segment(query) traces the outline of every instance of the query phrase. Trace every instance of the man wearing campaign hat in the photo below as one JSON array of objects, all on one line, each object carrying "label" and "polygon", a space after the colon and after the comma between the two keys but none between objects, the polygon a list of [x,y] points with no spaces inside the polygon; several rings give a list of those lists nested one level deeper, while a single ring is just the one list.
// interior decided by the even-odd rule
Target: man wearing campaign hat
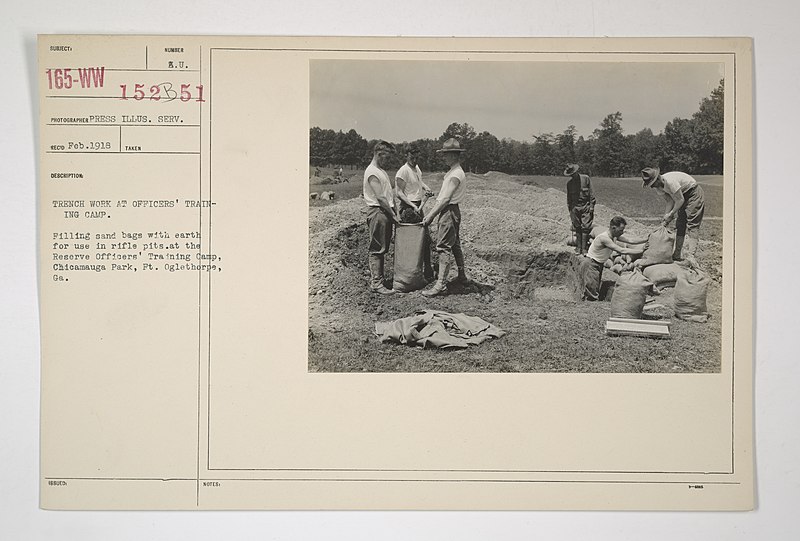
[{"label": "man wearing campaign hat", "polygon": [[588,248],[592,226],[596,201],[589,176],[578,172],[579,164],[568,164],[562,175],[569,177],[567,184],[567,200],[572,226],[576,234],[576,253],[585,254]]},{"label": "man wearing campaign hat", "polygon": [[[677,215],[676,228],[676,239],[673,256],[674,260],[679,261],[685,258],[690,263],[696,265],[694,257],[699,241],[699,230],[704,214],[704,194],[701,187],[692,176],[682,172],[675,171],[661,174],[659,167],[642,169],[643,187],[649,187],[654,189],[662,195],[666,201],[665,213],[661,223],[666,228]],[[687,232],[689,238],[687,242]]]},{"label": "man wearing campaign hat", "polygon": [[460,164],[461,154],[464,150],[456,139],[451,138],[444,142],[442,149],[435,151],[441,155],[450,169],[445,175],[442,186],[433,208],[426,214],[422,223],[427,227],[438,217],[438,238],[436,250],[439,254],[439,269],[437,282],[430,288],[421,293],[426,296],[434,296],[445,293],[448,275],[454,259],[458,270],[457,282],[467,282],[464,264],[464,257],[460,242],[460,232],[461,216],[459,204],[464,200],[466,192],[466,183],[465,174]]}]

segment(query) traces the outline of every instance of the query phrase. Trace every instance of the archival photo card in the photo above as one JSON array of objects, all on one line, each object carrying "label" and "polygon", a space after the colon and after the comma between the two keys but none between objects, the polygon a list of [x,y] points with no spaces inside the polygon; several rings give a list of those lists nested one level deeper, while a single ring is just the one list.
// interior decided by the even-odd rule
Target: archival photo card
[{"label": "archival photo card", "polygon": [[40,279],[42,341],[41,506],[48,509],[639,509],[746,510],[753,506],[752,405],[752,50],[744,38],[667,39],[324,38],[54,35],[39,38],[40,144]]}]

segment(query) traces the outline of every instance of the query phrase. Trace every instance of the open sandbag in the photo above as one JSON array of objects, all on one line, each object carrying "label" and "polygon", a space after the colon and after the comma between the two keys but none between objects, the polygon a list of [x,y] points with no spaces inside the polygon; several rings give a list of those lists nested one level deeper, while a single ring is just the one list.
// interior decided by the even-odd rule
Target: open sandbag
[{"label": "open sandbag", "polygon": [[674,245],[676,236],[674,232],[662,226],[657,229],[650,234],[646,243],[644,249],[639,265],[643,268],[652,265],[673,263],[673,257]]},{"label": "open sandbag", "polygon": [[705,322],[708,320],[707,301],[707,295],[710,278],[706,273],[695,269],[684,269],[678,274],[674,294],[674,306],[675,316],[684,320],[698,322]]},{"label": "open sandbag", "polygon": [[637,271],[624,273],[617,279],[613,295],[611,301],[611,317],[615,317],[631,319],[639,319],[641,318],[647,294],[651,290],[653,283],[644,276],[641,271]]},{"label": "open sandbag", "polygon": [[685,268],[675,263],[671,263],[667,264],[657,264],[646,267],[643,272],[644,276],[646,277],[658,287],[671,287],[675,285],[678,275]]},{"label": "open sandbag", "polygon": [[396,227],[395,243],[393,289],[402,292],[409,292],[423,288],[426,284],[424,273],[425,251],[430,249],[427,240],[425,229],[421,224],[401,224]]}]

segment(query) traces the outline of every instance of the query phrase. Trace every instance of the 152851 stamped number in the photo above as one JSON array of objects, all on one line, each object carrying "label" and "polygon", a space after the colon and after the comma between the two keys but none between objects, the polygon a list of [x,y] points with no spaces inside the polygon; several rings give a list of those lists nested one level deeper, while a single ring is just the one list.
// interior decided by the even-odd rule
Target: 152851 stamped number
[{"label": "152851 stamped number", "polygon": [[178,99],[183,102],[195,101],[196,102],[205,102],[203,85],[179,84],[179,91],[173,83],[167,82],[148,86],[144,84],[134,84],[131,91],[131,86],[126,84],[119,85],[121,90],[120,100],[127,100],[132,99],[138,101],[146,100],[155,101],[172,101]]}]

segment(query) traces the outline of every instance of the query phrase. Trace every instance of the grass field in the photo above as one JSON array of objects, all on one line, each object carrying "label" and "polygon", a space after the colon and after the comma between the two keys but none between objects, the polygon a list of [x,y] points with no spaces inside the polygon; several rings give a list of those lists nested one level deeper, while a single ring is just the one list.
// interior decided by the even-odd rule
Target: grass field
[{"label": "grass field", "polygon": [[[637,178],[610,178],[599,177],[591,179],[598,203],[620,211],[624,216],[642,219],[659,217],[664,214],[665,201],[654,190],[642,188],[641,180]],[[700,175],[695,177],[701,185],[705,194],[706,204],[705,217],[710,218],[722,218],[723,202],[723,184],[721,175],[705,176]],[[336,195],[336,200],[345,200],[360,196],[362,192],[363,169],[357,170],[345,170],[344,176],[352,175],[349,182],[328,185],[310,184],[310,192],[333,191]],[[510,176],[509,178],[524,185],[556,189],[565,193],[566,187],[566,178],[557,176]],[[436,192],[441,184],[441,174],[429,173],[422,176]],[[311,200],[310,206],[322,206],[331,204],[331,201]],[[388,171],[392,179],[395,171]]]},{"label": "grass field", "polygon": [[[629,178],[609,178],[597,177],[591,179],[597,202],[618,210],[628,217],[653,217],[663,215],[665,206],[663,198],[654,190],[642,187],[641,179],[637,177]],[[705,176],[699,175],[694,178],[700,183],[705,195],[706,204],[705,217],[721,217],[723,208],[723,184],[721,175]],[[565,192],[566,177],[540,176],[515,176],[522,184],[556,189]]]},{"label": "grass field", "polygon": [[[565,197],[545,187],[563,191],[565,178],[497,175],[468,175],[470,191],[463,212],[462,240],[472,284],[464,289],[452,289],[446,296],[428,299],[417,292],[386,297],[369,292],[367,286],[369,273],[366,267],[368,236],[360,197],[362,172],[347,184],[312,185],[310,191],[335,191],[336,201],[311,201],[309,263],[309,370],[329,372],[645,372],[676,373],[719,372],[720,366],[721,322],[721,279],[718,271],[713,272],[708,301],[711,320],[705,325],[673,319],[673,336],[669,341],[606,336],[603,329],[611,306],[607,302],[589,303],[574,300],[566,264],[572,256],[563,239],[570,234]],[[378,343],[372,332],[375,322],[403,318],[422,308],[477,315],[509,332],[506,336],[463,351],[422,350],[399,345]],[[635,218],[639,228],[657,224],[663,212],[663,200],[642,188],[638,179],[593,179],[599,205],[598,214],[606,222],[613,211]],[[722,219],[704,221],[701,233],[702,244],[702,261],[720,268]],[[721,208],[721,178],[703,178],[709,208]],[[654,299],[661,305],[650,317],[673,318],[671,288]],[[437,192],[441,184],[442,173],[425,174],[425,181]],[[529,289],[520,289],[521,276],[535,267]],[[386,276],[391,278],[392,252],[387,255]]]}]

